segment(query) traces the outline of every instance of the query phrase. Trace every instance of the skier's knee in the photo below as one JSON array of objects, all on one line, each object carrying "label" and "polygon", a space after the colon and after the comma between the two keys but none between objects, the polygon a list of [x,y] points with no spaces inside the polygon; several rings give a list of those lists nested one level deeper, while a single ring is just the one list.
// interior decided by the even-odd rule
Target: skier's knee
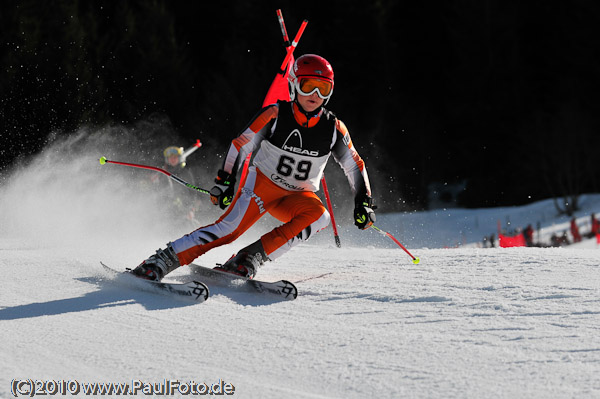
[{"label": "skier's knee", "polygon": [[312,229],[316,232],[317,232],[325,228],[330,224],[331,218],[330,213],[326,210],[325,210],[318,220],[316,220],[312,225]]},{"label": "skier's knee", "polygon": [[328,227],[331,221],[331,218],[330,213],[326,210],[325,210],[321,218],[323,219],[323,228]]}]

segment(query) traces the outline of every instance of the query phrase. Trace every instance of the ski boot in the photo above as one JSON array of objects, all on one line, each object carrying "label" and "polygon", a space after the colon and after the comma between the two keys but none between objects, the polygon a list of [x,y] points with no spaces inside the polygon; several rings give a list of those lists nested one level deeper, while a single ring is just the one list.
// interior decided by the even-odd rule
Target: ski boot
[{"label": "ski boot", "polygon": [[235,255],[230,258],[225,264],[215,267],[216,270],[219,270],[251,279],[253,279],[257,272],[259,267],[263,266],[265,261],[269,260],[264,251],[261,241],[259,240],[254,243],[242,249]]},{"label": "ski boot", "polygon": [[170,243],[168,243],[166,248],[157,250],[156,254],[152,255],[141,263],[141,264],[130,272],[137,277],[153,281],[160,281],[167,274],[181,266],[177,256]]}]

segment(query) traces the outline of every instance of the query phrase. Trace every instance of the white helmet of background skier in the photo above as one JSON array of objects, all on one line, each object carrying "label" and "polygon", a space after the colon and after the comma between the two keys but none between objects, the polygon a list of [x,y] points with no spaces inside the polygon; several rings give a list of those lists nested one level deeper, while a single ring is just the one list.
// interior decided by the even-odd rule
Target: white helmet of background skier
[{"label": "white helmet of background skier", "polygon": [[290,99],[293,101],[296,97],[296,93],[308,96],[316,92],[321,99],[325,100],[323,105],[327,104],[333,92],[334,82],[334,73],[331,65],[327,60],[320,56],[313,54],[307,54],[297,58],[289,74],[290,90]]},{"label": "white helmet of background skier", "polygon": [[[180,158],[183,153],[183,147],[169,146],[163,152],[164,157],[165,159],[165,163],[171,166],[175,166],[179,164],[181,159]],[[182,167],[186,166],[183,162]]]}]

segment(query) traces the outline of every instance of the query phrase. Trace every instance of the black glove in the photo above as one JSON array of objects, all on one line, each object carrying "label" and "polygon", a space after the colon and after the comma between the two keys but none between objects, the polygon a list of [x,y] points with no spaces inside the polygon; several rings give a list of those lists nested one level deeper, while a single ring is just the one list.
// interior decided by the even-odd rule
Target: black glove
[{"label": "black glove", "polygon": [[359,229],[363,230],[371,227],[376,220],[376,217],[374,211],[377,207],[373,205],[373,201],[371,197],[366,195],[355,199],[354,219],[354,223]]},{"label": "black glove", "polygon": [[221,209],[225,209],[232,201],[235,193],[234,188],[236,180],[235,177],[229,174],[223,170],[219,170],[217,177],[215,180],[215,186],[210,190],[211,200],[213,204],[218,205]]}]

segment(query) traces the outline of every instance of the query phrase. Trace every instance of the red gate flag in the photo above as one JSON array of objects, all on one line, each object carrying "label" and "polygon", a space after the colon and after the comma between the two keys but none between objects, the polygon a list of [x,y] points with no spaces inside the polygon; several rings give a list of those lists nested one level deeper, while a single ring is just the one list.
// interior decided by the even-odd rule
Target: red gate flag
[{"label": "red gate flag", "polygon": [[[306,27],[308,20],[305,19],[302,23],[293,41],[288,45],[287,31],[285,29],[281,12],[277,9],[277,13],[279,21],[286,44],[286,55],[280,69],[271,85],[263,102],[263,107],[277,102],[277,100],[290,100],[288,83],[287,83],[290,70],[294,62],[293,53]],[[248,154],[244,164],[241,176],[241,182],[245,179],[250,162],[252,154]]]},{"label": "red gate flag", "polygon": [[506,236],[502,234],[499,234],[499,243],[500,247],[522,247],[526,246],[526,243],[525,238],[523,233],[521,233],[515,236]]},{"label": "red gate flag", "polygon": [[[290,96],[289,92],[288,79],[289,73],[294,62],[294,58],[292,54],[284,72],[277,73],[267,93],[262,105],[263,108],[269,105],[275,104],[279,100],[290,101]],[[242,182],[245,178],[250,162],[252,154],[248,154],[244,164],[241,177]]]},{"label": "red gate flag", "polygon": [[290,101],[290,98],[288,82],[288,78],[291,67],[294,63],[294,59],[293,55],[292,55],[284,73],[278,73],[275,77],[271,85],[263,102],[262,106],[264,107],[269,105],[274,104],[279,100]]}]

